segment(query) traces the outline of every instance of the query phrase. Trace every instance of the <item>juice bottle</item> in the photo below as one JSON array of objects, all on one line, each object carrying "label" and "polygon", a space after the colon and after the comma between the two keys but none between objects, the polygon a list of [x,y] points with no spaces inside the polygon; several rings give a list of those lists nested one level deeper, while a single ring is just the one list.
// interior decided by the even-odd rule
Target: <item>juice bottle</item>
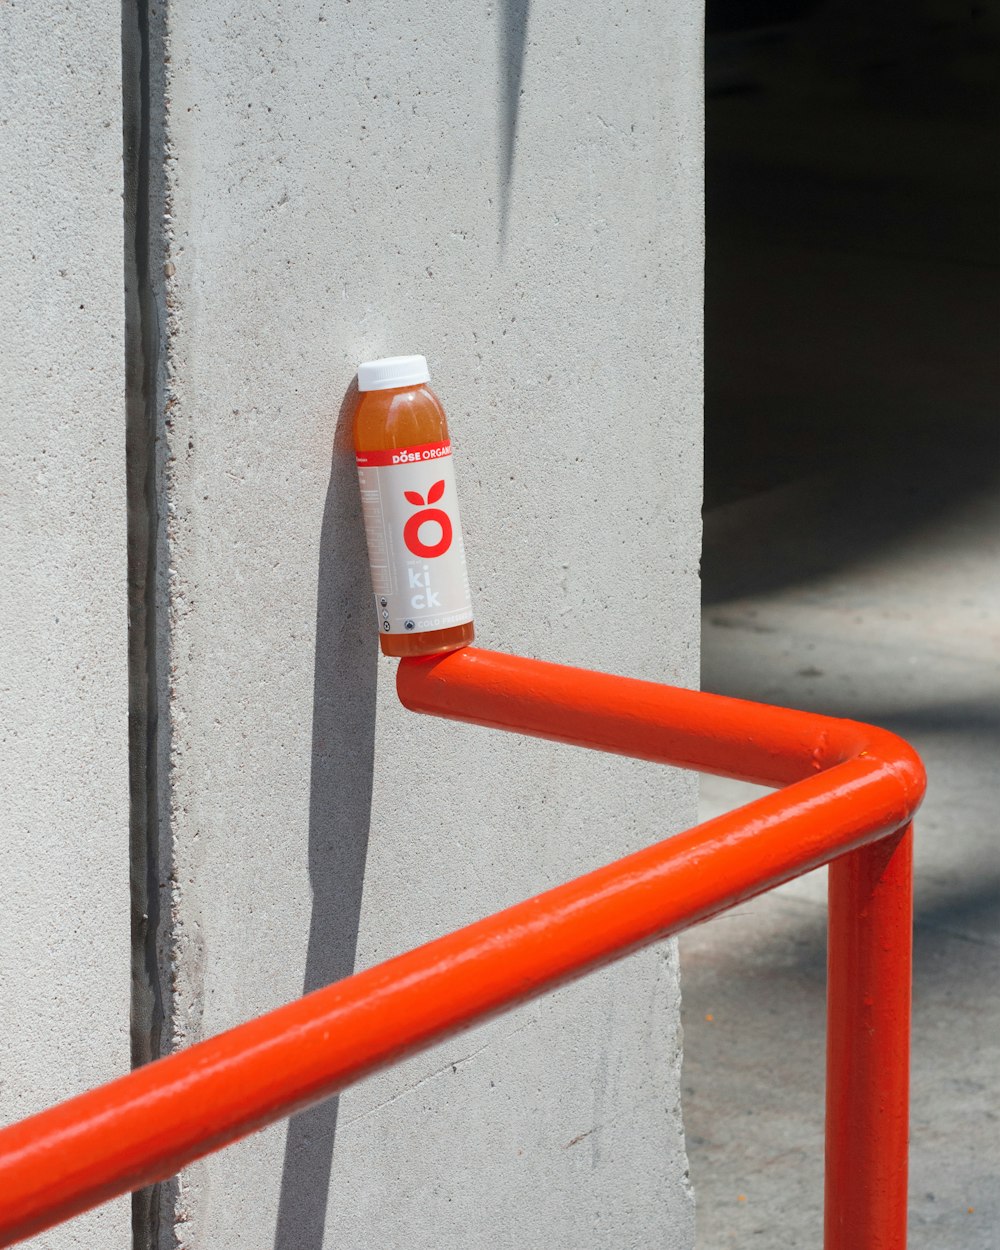
[{"label": "juice bottle", "polygon": [[353,434],[381,649],[388,656],[418,656],[450,651],[472,643],[474,637],[473,614],[458,507],[451,446],[444,409],[427,385],[429,374],[424,356],[414,355],[382,359],[362,364],[358,371],[359,402],[354,417]]}]

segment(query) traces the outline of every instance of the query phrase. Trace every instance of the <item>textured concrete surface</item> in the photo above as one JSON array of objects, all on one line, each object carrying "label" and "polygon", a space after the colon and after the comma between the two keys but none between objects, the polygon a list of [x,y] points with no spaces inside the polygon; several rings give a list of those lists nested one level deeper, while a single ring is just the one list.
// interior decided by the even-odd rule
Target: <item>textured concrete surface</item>
[{"label": "textured concrete surface", "polygon": [[[377,660],[358,502],[341,406],[358,360],[396,352],[424,351],[452,424],[479,639],[486,646],[684,683],[697,679],[702,263],[700,17],[689,5],[639,5],[611,17],[597,4],[470,6],[197,4],[180,0],[167,8],[166,149],[170,201],[163,306],[167,338],[165,412],[170,652],[161,726],[169,730],[163,883],[171,902],[165,994],[172,1045],[193,1041],[691,823],[694,781],[641,765],[407,716],[394,699],[392,663]],[[312,1250],[335,1245],[385,1247],[690,1246],[693,1234],[678,1098],[680,1050],[675,949],[669,943],[375,1078],[332,1103],[191,1168],[170,1196],[181,1246]]]},{"label": "textured concrete surface", "polygon": [[[32,6],[0,5],[0,146],[3,155],[0,311],[0,709],[0,808],[3,830],[3,875],[0,890],[0,1014],[4,1022],[0,1083],[0,1122],[13,1121],[129,1068],[129,948],[125,509],[124,468],[120,10],[115,4],[49,10],[42,21]],[[124,1200],[32,1242],[52,1250],[74,1246],[123,1248],[131,1244],[128,1202]]]}]

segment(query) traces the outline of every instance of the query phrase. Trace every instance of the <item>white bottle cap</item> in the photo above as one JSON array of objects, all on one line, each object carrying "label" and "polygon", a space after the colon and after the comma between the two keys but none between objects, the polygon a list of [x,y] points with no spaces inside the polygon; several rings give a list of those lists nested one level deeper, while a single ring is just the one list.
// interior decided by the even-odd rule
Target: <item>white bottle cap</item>
[{"label": "white bottle cap", "polygon": [[429,373],[426,358],[422,355],[407,355],[380,359],[360,364],[358,371],[358,390],[362,392],[420,385],[429,381]]}]

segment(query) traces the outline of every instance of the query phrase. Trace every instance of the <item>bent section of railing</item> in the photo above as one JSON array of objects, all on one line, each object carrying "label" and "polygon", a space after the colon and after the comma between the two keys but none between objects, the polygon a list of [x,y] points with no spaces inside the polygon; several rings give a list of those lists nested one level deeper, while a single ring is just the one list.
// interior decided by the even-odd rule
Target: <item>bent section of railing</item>
[{"label": "bent section of railing", "polygon": [[324,989],[0,1131],[0,1245],[8,1245],[117,1195],[169,1177],[189,1162],[343,1089],[368,1073],[831,860],[827,1125],[826,1250],[897,1250],[905,1244],[911,906],[910,819],[924,792],[924,771],[914,751],[893,735],[864,725],[467,648],[438,659],[401,662],[397,683],[402,703],[419,711],[786,788]]}]

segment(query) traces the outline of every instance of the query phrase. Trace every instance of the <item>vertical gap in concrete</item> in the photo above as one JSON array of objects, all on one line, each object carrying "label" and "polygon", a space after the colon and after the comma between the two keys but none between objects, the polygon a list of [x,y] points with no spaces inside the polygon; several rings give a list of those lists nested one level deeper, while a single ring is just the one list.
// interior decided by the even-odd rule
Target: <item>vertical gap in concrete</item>
[{"label": "vertical gap in concrete", "polygon": [[[130,849],[131,929],[131,1061],[134,1068],[159,1057],[163,1045],[165,1009],[158,951],[161,875],[158,755],[158,644],[161,606],[157,596],[158,509],[156,455],[158,418],[157,407],[160,331],[155,287],[151,272],[157,218],[153,204],[152,108],[149,7],[146,0],[122,0],[126,424],[126,477],[128,530]],[[161,1188],[156,1185],[132,1195],[133,1250],[157,1250],[162,1201]]]}]

